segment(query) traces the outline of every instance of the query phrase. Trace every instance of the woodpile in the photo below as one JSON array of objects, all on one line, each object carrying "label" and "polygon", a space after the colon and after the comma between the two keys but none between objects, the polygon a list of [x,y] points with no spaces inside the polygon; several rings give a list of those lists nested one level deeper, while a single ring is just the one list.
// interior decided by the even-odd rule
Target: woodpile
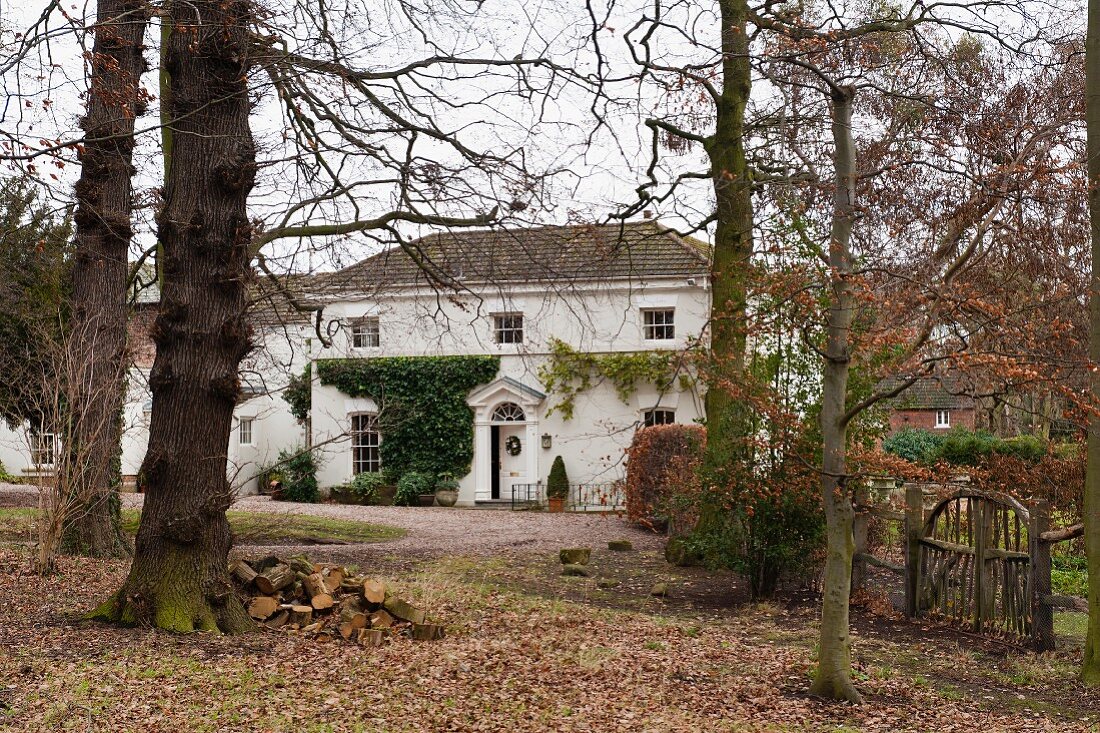
[{"label": "woodpile", "polygon": [[238,587],[248,597],[247,608],[251,617],[267,628],[308,636],[319,641],[328,641],[339,638],[370,647],[382,646],[393,635],[403,635],[416,640],[433,640],[445,638],[444,626],[428,622],[425,612],[391,593],[382,582],[350,573],[345,567],[333,564],[317,564],[299,556],[283,559],[271,556],[258,560],[237,560],[230,565],[229,570]]}]

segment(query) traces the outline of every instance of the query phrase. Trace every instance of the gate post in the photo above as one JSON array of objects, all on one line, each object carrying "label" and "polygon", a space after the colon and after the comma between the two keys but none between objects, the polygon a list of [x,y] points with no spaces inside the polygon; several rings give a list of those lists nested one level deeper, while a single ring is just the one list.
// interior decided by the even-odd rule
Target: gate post
[{"label": "gate post", "polygon": [[1049,504],[1046,500],[1039,500],[1030,512],[1031,520],[1029,528],[1029,574],[1028,581],[1029,597],[1032,616],[1032,650],[1039,652],[1055,650],[1055,637],[1053,627],[1053,609],[1050,602],[1052,593],[1051,574],[1052,567],[1050,543],[1043,541],[1040,535],[1050,529]]},{"label": "gate post", "polygon": [[923,491],[920,486],[911,483],[906,485],[905,493],[906,499],[905,513],[906,519],[905,591],[905,608],[907,617],[915,617],[919,612],[917,595],[919,587],[920,561],[920,540],[922,536],[924,520]]}]

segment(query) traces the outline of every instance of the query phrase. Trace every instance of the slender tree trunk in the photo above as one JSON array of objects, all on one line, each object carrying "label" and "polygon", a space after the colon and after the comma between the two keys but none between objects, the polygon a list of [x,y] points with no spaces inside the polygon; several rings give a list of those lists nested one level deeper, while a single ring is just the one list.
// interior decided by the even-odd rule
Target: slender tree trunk
[{"label": "slender tree trunk", "polygon": [[[1100,0],[1089,0],[1086,48],[1086,95],[1088,198],[1091,226],[1092,273],[1090,283],[1090,303],[1089,354],[1092,364],[1100,364]],[[1100,417],[1094,415],[1089,418],[1087,449],[1087,464],[1084,508],[1085,542],[1088,561],[1089,619],[1081,678],[1090,685],[1100,685]],[[1091,395],[1094,406],[1100,403],[1100,374],[1093,370],[1090,379]]]},{"label": "slender tree trunk", "polygon": [[87,113],[80,124],[87,137],[81,156],[81,175],[75,187],[76,198],[72,308],[65,377],[73,382],[64,388],[71,402],[62,434],[65,457],[60,463],[60,489],[73,495],[74,503],[66,525],[64,544],[67,550],[98,556],[121,556],[129,553],[129,544],[121,533],[118,495],[122,408],[125,396],[128,256],[132,233],[132,156],[135,119],[147,106],[139,79],[145,67],[142,42],[149,15],[148,5],[141,0],[98,0]]},{"label": "slender tree trunk", "polygon": [[[721,478],[731,464],[744,458],[744,439],[747,433],[747,412],[728,388],[740,382],[744,371],[746,348],[745,321],[748,292],[748,271],[753,249],[751,179],[744,148],[744,117],[751,90],[748,38],[746,32],[747,4],[745,0],[720,0],[723,58],[721,96],[717,103],[715,132],[706,142],[716,203],[717,222],[711,271],[711,339],[712,373],[705,401],[708,433],[707,469],[716,478]],[[705,526],[721,508],[717,506],[702,508],[701,521]]]},{"label": "slender tree trunk", "polygon": [[225,512],[232,498],[225,467],[233,410],[240,391],[238,365],[251,346],[246,316],[246,286],[249,279],[251,229],[245,206],[255,175],[255,150],[249,127],[249,100],[247,92],[247,34],[253,8],[243,0],[172,0],[166,7],[172,25],[165,65],[171,82],[172,156],[158,232],[164,255],[160,311],[152,332],[158,349],[150,379],[153,395],[149,448],[141,472],[145,503],[130,575],[116,595],[93,613],[95,617],[127,623],[147,623],[180,633],[198,629],[234,633],[249,630],[253,625],[232,589],[226,568],[231,539]]},{"label": "slender tree trunk", "polygon": [[832,130],[835,148],[835,184],[829,255],[832,298],[828,312],[821,415],[823,454],[821,481],[827,526],[827,547],[817,669],[810,693],[823,697],[860,702],[861,696],[852,684],[849,625],[849,602],[854,544],[853,534],[854,510],[847,482],[846,449],[846,407],[850,357],[849,350],[849,333],[853,322],[855,303],[850,280],[852,269],[851,236],[855,215],[856,178],[855,155],[851,126],[854,88],[838,88],[832,92]]}]

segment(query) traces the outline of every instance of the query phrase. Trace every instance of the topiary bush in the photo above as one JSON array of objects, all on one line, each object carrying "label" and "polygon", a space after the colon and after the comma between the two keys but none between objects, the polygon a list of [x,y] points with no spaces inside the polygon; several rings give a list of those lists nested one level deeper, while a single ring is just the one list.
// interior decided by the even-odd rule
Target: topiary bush
[{"label": "topiary bush", "polygon": [[698,425],[670,424],[646,427],[637,431],[627,452],[626,497],[626,510],[629,521],[650,526],[672,520],[678,525],[685,526],[695,523],[690,515],[699,489],[698,473],[706,443],[706,430]]},{"label": "topiary bush", "polygon": [[382,473],[378,472],[363,472],[356,475],[348,484],[346,488],[356,499],[365,504],[377,504],[381,498],[387,484]]},{"label": "topiary bush", "polygon": [[397,489],[394,500],[395,505],[406,506],[412,506],[418,504],[418,497],[423,494],[433,494],[436,486],[436,477],[431,473],[416,471],[408,471],[400,477],[397,483]]},{"label": "topiary bush", "polygon": [[547,497],[555,499],[567,499],[569,494],[569,482],[563,458],[559,455],[554,460],[547,481]]},{"label": "topiary bush", "polygon": [[280,500],[307,503],[316,503],[320,497],[316,476],[317,464],[312,451],[307,448],[299,447],[288,451],[284,450],[279,454],[277,464],[272,474],[277,474],[281,477],[282,487],[276,498]]}]

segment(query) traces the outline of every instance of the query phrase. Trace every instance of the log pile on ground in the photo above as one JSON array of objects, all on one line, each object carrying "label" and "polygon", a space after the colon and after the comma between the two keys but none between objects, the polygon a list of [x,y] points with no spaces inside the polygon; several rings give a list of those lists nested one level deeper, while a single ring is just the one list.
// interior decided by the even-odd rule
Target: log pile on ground
[{"label": "log pile on ground", "polygon": [[433,640],[444,638],[444,626],[427,622],[425,612],[393,594],[378,580],[354,574],[341,565],[314,563],[300,556],[283,559],[270,556],[259,560],[236,560],[229,569],[239,588],[248,599],[247,608],[251,617],[268,628],[309,636],[319,641],[327,641],[339,638],[366,646],[382,646],[390,636],[401,634],[416,640]]}]

